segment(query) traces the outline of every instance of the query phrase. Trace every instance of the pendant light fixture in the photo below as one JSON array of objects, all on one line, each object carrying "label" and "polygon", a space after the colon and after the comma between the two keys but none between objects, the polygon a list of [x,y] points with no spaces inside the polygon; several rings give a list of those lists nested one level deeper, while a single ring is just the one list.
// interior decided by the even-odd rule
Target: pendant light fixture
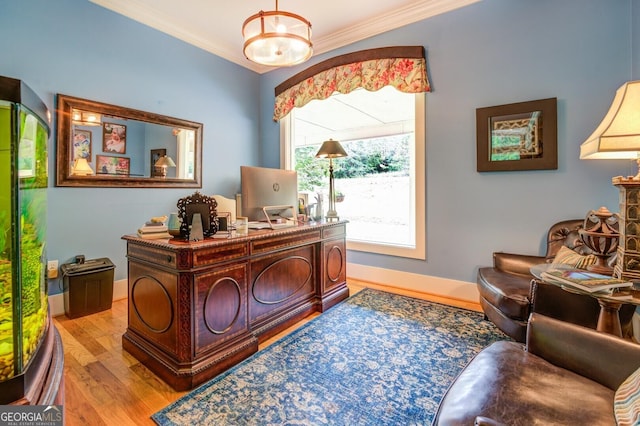
[{"label": "pendant light fixture", "polygon": [[299,64],[309,59],[312,55],[311,30],[311,23],[301,16],[288,12],[278,10],[278,0],[276,0],[275,11],[261,11],[245,20],[242,31],[244,42],[244,53],[247,59],[259,64],[270,66],[289,66]]}]

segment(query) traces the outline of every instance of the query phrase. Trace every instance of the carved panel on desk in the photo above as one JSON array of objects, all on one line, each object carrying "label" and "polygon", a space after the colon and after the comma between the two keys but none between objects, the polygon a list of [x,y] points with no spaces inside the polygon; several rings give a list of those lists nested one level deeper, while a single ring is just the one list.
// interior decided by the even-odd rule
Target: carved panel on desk
[{"label": "carved panel on desk", "polygon": [[323,274],[323,278],[322,282],[323,286],[323,291],[326,292],[342,284],[346,281],[346,247],[344,239],[340,240],[334,240],[326,241],[323,245],[324,257]]},{"label": "carved panel on desk", "polygon": [[149,338],[163,348],[174,354],[177,350],[177,322],[175,316],[176,312],[177,282],[177,276],[152,267],[133,262],[129,262],[129,329]]},{"label": "carved panel on desk", "polygon": [[208,273],[196,275],[195,280],[195,320],[194,324],[196,356],[240,335],[248,333],[248,328],[246,294],[246,281],[247,267],[245,263],[227,268],[221,269]]},{"label": "carved panel on desk", "polygon": [[285,309],[311,297],[315,294],[314,284],[315,280],[314,274],[315,268],[315,245],[311,245],[290,250],[278,254],[257,259],[251,262],[251,284],[249,306],[250,324],[280,309]]}]

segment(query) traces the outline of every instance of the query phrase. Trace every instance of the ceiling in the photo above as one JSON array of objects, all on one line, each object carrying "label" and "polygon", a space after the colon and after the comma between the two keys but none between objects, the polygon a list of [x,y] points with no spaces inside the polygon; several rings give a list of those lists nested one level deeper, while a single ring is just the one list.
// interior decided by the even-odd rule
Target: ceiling
[{"label": "ceiling", "polygon": [[[215,0],[88,0],[94,3],[175,37],[223,58],[259,73],[263,73],[273,69],[250,62],[243,54],[242,26],[246,18],[261,11],[275,10],[275,0],[238,0],[230,2]],[[278,9],[300,15],[311,22],[314,54],[320,54],[387,31],[474,3],[481,0],[388,0],[382,1],[360,0],[303,0],[279,0]]]}]

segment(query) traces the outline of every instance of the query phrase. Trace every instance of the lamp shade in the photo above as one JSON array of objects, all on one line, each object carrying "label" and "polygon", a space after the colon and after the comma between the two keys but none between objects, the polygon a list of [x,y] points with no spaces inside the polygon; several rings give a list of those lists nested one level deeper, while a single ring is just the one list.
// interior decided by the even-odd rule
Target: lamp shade
[{"label": "lamp shade", "polygon": [[324,141],[316,155],[316,158],[337,158],[344,157],[348,156],[348,155],[339,142],[332,139]]},{"label": "lamp shade", "polygon": [[176,165],[174,161],[169,157],[165,155],[164,155],[157,160],[155,164],[156,167],[176,167]]},{"label": "lamp shade", "polygon": [[311,23],[301,16],[288,12],[278,10],[278,4],[276,0],[276,11],[261,11],[245,20],[242,29],[244,44],[244,53],[247,59],[260,64],[270,66],[289,66],[301,63],[310,58],[313,52],[311,40]]},{"label": "lamp shade", "polygon": [[72,170],[72,175],[81,176],[91,175],[94,173],[88,162],[86,158],[81,158],[74,160],[74,164]]},{"label": "lamp shade", "polygon": [[580,159],[636,159],[640,150],[640,81],[630,81],[622,85],[617,91],[610,108],[603,120],[590,137],[580,146]]}]

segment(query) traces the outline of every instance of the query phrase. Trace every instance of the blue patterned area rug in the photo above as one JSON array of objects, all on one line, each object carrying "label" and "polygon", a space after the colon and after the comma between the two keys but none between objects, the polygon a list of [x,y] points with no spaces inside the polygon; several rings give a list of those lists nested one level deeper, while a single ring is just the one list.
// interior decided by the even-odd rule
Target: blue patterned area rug
[{"label": "blue patterned area rug", "polygon": [[285,337],[194,390],[151,417],[158,425],[430,425],[440,401],[451,382],[476,353],[494,341],[509,339],[479,313],[379,291],[365,289],[324,313]]}]

